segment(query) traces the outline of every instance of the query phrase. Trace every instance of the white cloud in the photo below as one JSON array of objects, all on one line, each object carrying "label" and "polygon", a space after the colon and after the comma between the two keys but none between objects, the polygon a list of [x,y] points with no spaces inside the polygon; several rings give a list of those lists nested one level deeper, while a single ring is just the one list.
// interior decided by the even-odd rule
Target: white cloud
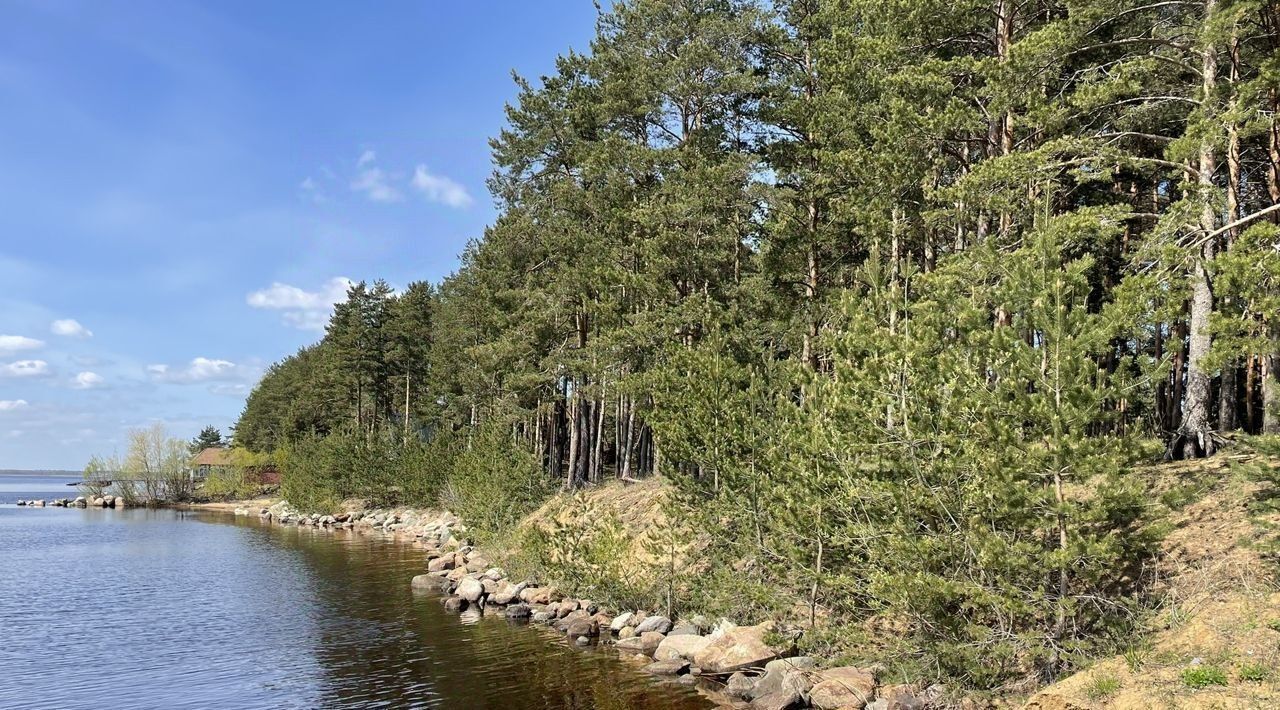
[{"label": "white cloud", "polygon": [[57,335],[64,336],[82,338],[90,338],[94,334],[77,321],[73,319],[60,319],[52,322],[50,327],[52,332]]},{"label": "white cloud", "polygon": [[403,199],[403,195],[392,183],[394,177],[375,165],[376,153],[371,150],[364,150],[356,163],[357,173],[354,179],[350,181],[350,187],[353,191],[363,193],[371,201],[383,203],[397,202]]},{"label": "white cloud", "polygon": [[474,200],[463,186],[447,177],[435,175],[429,172],[426,166],[420,164],[416,167],[412,180],[412,186],[424,195],[427,200],[456,208],[464,208],[470,206]]},{"label": "white cloud", "polygon": [[101,375],[90,371],[85,371],[77,374],[71,386],[76,389],[89,389],[101,386],[105,381]]},{"label": "white cloud", "polygon": [[0,400],[0,411],[11,411],[23,408],[28,406],[28,401],[21,399],[15,400]]},{"label": "white cloud", "polygon": [[164,364],[147,365],[146,370],[154,380],[167,383],[188,384],[211,381],[245,381],[255,379],[261,373],[258,368],[237,364],[227,360],[202,357],[196,357],[187,364],[175,367]]},{"label": "white cloud", "polygon": [[22,360],[0,366],[0,376],[11,377],[37,377],[46,376],[50,374],[48,363],[42,360]]},{"label": "white cloud", "polygon": [[44,342],[39,340],[23,336],[11,335],[0,335],[0,354],[10,354],[26,350],[38,349],[44,346]]},{"label": "white cloud", "polygon": [[346,301],[347,290],[354,282],[345,277],[334,277],[315,291],[308,291],[293,285],[274,282],[269,287],[250,293],[245,300],[253,308],[283,311],[282,318],[288,325],[305,330],[323,330],[334,304]]}]

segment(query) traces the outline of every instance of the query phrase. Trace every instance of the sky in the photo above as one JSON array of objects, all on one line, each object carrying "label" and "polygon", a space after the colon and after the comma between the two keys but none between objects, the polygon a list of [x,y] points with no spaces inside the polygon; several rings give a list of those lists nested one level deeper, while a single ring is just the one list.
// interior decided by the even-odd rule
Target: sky
[{"label": "sky", "polygon": [[319,338],[334,301],[341,299],[348,281],[385,279],[394,286],[442,278],[457,267],[459,253],[496,215],[484,184],[492,168],[487,141],[503,126],[505,104],[516,95],[511,72],[534,78],[551,72],[558,53],[587,49],[597,14],[590,0],[454,2],[419,0],[261,2],[253,0],[0,0],[0,469],[80,469],[92,454],[124,453],[128,430],[163,423],[173,437],[190,438],[207,424],[228,432],[265,367]]}]

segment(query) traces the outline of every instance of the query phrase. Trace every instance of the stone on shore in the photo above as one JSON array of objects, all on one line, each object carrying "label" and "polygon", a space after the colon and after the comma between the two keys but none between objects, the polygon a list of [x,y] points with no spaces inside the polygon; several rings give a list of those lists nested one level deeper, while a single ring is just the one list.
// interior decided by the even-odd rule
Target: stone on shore
[{"label": "stone on shore", "polygon": [[633,612],[624,612],[615,617],[610,624],[610,631],[615,634],[622,630],[622,628],[630,625],[630,622],[634,616]]},{"label": "stone on shore", "polygon": [[759,625],[727,628],[719,632],[721,635],[696,654],[693,662],[705,674],[727,674],[753,667],[761,667],[781,654],[780,649],[771,646],[765,642],[764,637],[774,628],[770,622]]},{"label": "stone on shore", "polygon": [[656,661],[667,661],[681,659],[692,661],[696,654],[704,649],[713,641],[707,637],[688,635],[670,635],[663,639],[653,655]]},{"label": "stone on shore", "polygon": [[795,688],[799,693],[804,694],[808,692],[812,685],[805,672],[816,668],[815,659],[805,656],[779,659],[768,662],[765,666],[765,672],[757,681],[752,697],[762,697],[789,688]]},{"label": "stone on shore", "polygon": [[517,619],[529,619],[532,614],[531,608],[525,604],[517,604],[507,607],[505,613],[508,618]]},{"label": "stone on shore", "polygon": [[679,659],[673,660],[660,660],[649,664],[643,669],[647,672],[656,675],[674,676],[683,675],[689,672],[690,665],[687,660]]},{"label": "stone on shore", "polygon": [[617,645],[619,649],[642,653],[648,656],[652,656],[664,638],[663,634],[651,631],[640,634],[636,636],[618,641]]},{"label": "stone on shore", "polygon": [[467,601],[457,596],[452,596],[447,598],[446,598],[443,604],[446,611],[455,612],[461,612],[467,608]]},{"label": "stone on shore", "polygon": [[876,685],[875,677],[869,670],[853,667],[840,667],[820,672],[817,677],[818,681],[809,692],[809,700],[812,706],[820,710],[834,710],[843,709],[862,710],[873,698]]},{"label": "stone on shore", "polygon": [[637,632],[641,634],[648,632],[657,632],[665,635],[672,627],[672,622],[668,617],[654,615],[656,616],[647,617],[636,626]]},{"label": "stone on shore", "polygon": [[757,698],[750,703],[751,710],[793,710],[804,707],[802,695],[796,689],[784,689]]},{"label": "stone on shore", "polygon": [[448,571],[454,568],[454,555],[447,555],[442,557],[438,557],[432,560],[428,564],[428,571],[436,572],[437,571]]},{"label": "stone on shore", "polygon": [[723,692],[731,698],[742,700],[749,700],[752,696],[752,692],[755,685],[755,680],[741,672],[735,672],[729,678],[726,684]]},{"label": "stone on shore", "polygon": [[411,581],[411,588],[414,590],[436,590],[441,588],[442,584],[441,578],[427,574],[414,576]]},{"label": "stone on shore", "polygon": [[566,632],[568,636],[593,638],[599,636],[599,625],[594,620],[586,619],[582,619],[573,622],[567,628]]}]

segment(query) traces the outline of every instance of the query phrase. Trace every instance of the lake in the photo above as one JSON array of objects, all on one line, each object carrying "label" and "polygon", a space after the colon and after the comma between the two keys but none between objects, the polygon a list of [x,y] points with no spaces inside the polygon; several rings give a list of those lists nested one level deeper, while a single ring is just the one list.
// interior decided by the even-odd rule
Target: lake
[{"label": "lake", "polygon": [[16,480],[6,475],[0,482],[0,708],[201,708],[221,706],[248,708],[657,708],[681,710],[714,706],[690,688],[648,676],[607,649],[575,649],[541,629],[516,625],[500,617],[477,618],[446,613],[435,596],[411,593],[409,580],[425,568],[422,550],[363,533],[265,524],[256,519],[205,511],[20,508],[11,504],[18,499],[72,496],[63,479]]}]

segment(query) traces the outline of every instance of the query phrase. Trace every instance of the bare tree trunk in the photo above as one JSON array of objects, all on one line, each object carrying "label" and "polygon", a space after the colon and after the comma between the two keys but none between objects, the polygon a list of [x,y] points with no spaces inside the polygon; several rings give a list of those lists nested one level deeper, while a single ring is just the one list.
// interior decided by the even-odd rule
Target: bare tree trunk
[{"label": "bare tree trunk", "polygon": [[1280,404],[1280,382],[1276,381],[1280,373],[1280,356],[1270,355],[1262,359],[1263,428],[1263,434],[1280,434],[1280,413],[1277,409]]},{"label": "bare tree trunk", "polygon": [[[1216,246],[1213,239],[1206,238],[1195,260],[1192,282],[1186,394],[1183,404],[1183,420],[1178,439],[1183,459],[1213,455],[1215,446],[1209,420],[1212,392],[1210,375],[1205,368],[1204,361],[1208,357],[1212,342],[1209,326],[1214,307],[1214,299],[1208,269],[1216,254]],[[1212,138],[1204,138],[1201,143],[1198,165],[1199,197],[1203,203],[1200,219],[1200,229],[1206,237],[1215,230],[1216,217],[1213,205],[1213,175],[1217,164]],[[1204,109],[1210,110],[1217,80],[1217,50],[1210,44],[1202,50],[1202,97]],[[1204,0],[1206,24],[1214,17],[1217,0]]]}]

